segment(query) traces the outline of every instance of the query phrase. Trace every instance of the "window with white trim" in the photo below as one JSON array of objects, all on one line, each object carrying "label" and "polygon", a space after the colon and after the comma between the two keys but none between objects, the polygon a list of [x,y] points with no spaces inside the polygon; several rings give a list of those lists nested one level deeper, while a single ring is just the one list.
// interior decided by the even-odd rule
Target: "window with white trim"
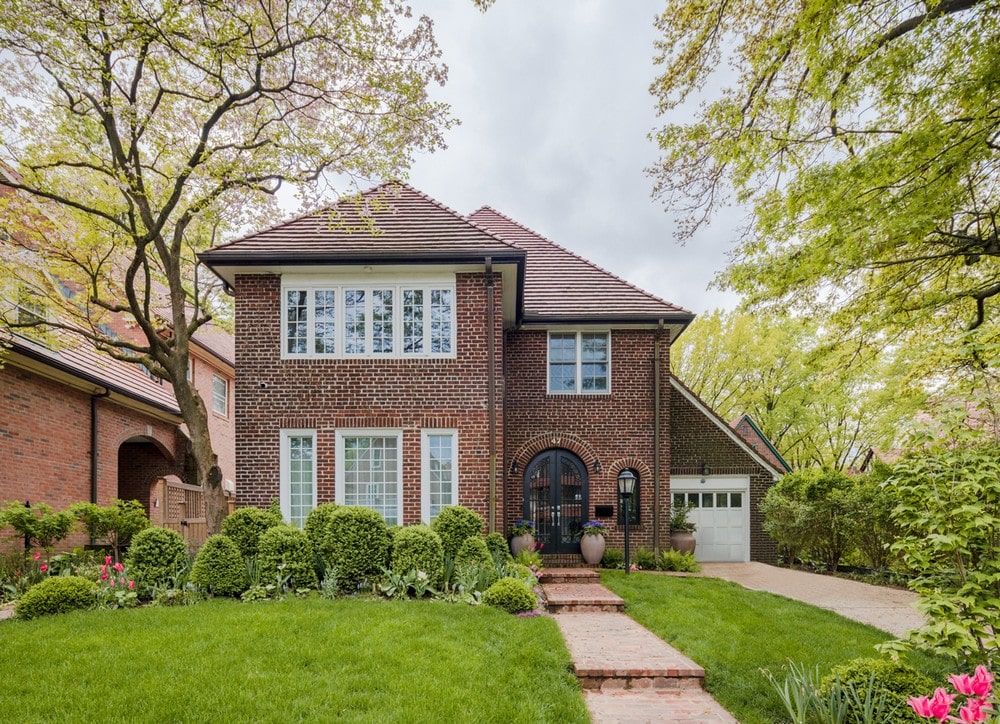
[{"label": "window with white trim", "polygon": [[309,513],[317,504],[316,469],[316,434],[314,430],[292,430],[286,429],[281,431],[280,456],[280,478],[279,501],[283,516],[293,525],[302,527]]},{"label": "window with white trim", "polygon": [[337,432],[336,500],[337,504],[368,507],[380,513],[389,525],[402,524],[402,432],[397,430],[344,430]]},{"label": "window with white trim", "polygon": [[548,392],[556,394],[601,394],[610,392],[610,332],[550,332],[548,336]]},{"label": "window with white trim", "polygon": [[455,281],[365,283],[301,280],[289,276],[283,280],[282,293],[283,307],[282,358],[334,358],[357,357],[381,358],[418,357],[453,357],[455,353]]},{"label": "window with white trim", "polygon": [[422,474],[421,489],[422,519],[429,524],[437,517],[442,508],[458,504],[458,449],[457,430],[423,430],[422,435]]},{"label": "window with white trim", "polygon": [[228,382],[225,378],[213,373],[212,380],[212,408],[214,412],[224,416],[228,416]]}]

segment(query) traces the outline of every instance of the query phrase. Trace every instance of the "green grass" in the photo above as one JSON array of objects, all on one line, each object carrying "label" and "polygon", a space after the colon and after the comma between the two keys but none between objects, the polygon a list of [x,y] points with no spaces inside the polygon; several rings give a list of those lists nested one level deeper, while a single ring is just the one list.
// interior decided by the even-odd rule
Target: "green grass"
[{"label": "green grass", "polygon": [[[855,658],[877,656],[873,646],[891,638],[889,634],[823,609],[763,592],[750,591],[733,583],[715,579],[604,571],[601,582],[626,600],[626,613],[706,669],[706,689],[743,724],[765,724],[788,720],[782,704],[760,671],[766,668],[783,680],[782,668],[789,660],[819,669],[824,676],[832,666]],[[950,662],[916,655],[908,661],[943,685]]]},{"label": "green grass", "polygon": [[0,623],[0,718],[13,717],[19,721],[409,721],[587,722],[587,713],[556,624],[548,618],[518,618],[487,608],[427,602],[391,602],[372,600],[325,600],[315,598],[251,604],[215,600],[191,607],[79,612],[29,621]]}]

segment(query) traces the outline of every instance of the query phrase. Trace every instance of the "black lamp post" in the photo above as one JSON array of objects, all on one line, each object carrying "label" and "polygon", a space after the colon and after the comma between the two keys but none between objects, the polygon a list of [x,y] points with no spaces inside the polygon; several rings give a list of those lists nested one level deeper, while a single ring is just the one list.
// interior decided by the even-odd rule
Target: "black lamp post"
[{"label": "black lamp post", "polygon": [[634,492],[636,477],[632,471],[626,469],[621,471],[617,477],[619,498],[623,501],[624,507],[625,533],[625,565],[626,574],[630,573],[629,523],[630,517],[629,504]]}]

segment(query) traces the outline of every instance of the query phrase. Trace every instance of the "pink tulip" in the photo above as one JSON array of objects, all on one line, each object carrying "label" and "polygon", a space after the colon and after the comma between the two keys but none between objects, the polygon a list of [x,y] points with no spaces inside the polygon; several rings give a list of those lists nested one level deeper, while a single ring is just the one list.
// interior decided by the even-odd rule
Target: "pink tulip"
[{"label": "pink tulip", "polygon": [[978,665],[971,682],[972,692],[975,696],[982,698],[988,696],[990,693],[994,677],[984,665]]},{"label": "pink tulip", "polygon": [[937,688],[934,693],[933,697],[929,700],[927,696],[917,697],[909,697],[908,703],[917,715],[926,718],[934,718],[944,722],[949,716],[951,705],[956,695],[950,695],[942,688]]},{"label": "pink tulip", "polygon": [[110,587],[114,587],[115,585],[115,580],[112,578],[108,580],[108,584]]},{"label": "pink tulip", "polygon": [[133,580],[129,580],[128,582],[128,586],[129,590],[134,590],[135,586],[135,581]]},{"label": "pink tulip", "polygon": [[114,570],[118,572],[122,572],[124,570],[124,566],[119,562],[120,563],[115,563],[114,568]]},{"label": "pink tulip", "polygon": [[109,554],[105,559],[105,565],[111,565],[112,563],[112,558]]},{"label": "pink tulip", "polygon": [[40,572],[45,573],[48,569],[48,568],[47,564],[42,564],[40,567]]},{"label": "pink tulip", "polygon": [[102,581],[107,581],[109,577],[107,573],[102,573],[100,578],[101,578]]},{"label": "pink tulip", "polygon": [[961,707],[959,713],[960,721],[964,724],[969,724],[986,721],[988,717],[988,713],[982,705],[984,700],[972,698],[968,700],[965,706]]}]

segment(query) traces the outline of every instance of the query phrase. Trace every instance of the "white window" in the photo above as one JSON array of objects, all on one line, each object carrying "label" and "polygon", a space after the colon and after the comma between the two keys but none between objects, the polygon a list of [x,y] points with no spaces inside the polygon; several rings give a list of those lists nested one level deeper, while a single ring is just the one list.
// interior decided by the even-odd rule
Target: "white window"
[{"label": "white window", "polygon": [[402,431],[377,429],[373,430],[345,430],[337,432],[336,499],[337,504],[369,507],[380,513],[389,525],[402,524]]},{"label": "white window", "polygon": [[212,408],[214,412],[224,416],[228,416],[228,382],[225,378],[213,373],[212,380]]},{"label": "white window", "polygon": [[407,357],[453,357],[455,353],[455,278],[402,282],[394,281],[357,283],[351,280],[335,281],[285,275],[282,289],[283,311],[282,358]]},{"label": "white window", "polygon": [[444,507],[458,504],[458,447],[457,432],[453,430],[423,430],[422,435],[422,471],[421,489],[422,519],[427,523],[432,522]]},{"label": "white window", "polygon": [[280,466],[280,482],[279,501],[283,516],[293,525],[302,527],[308,514],[317,505],[316,470],[316,435],[314,430],[281,430]]},{"label": "white window", "polygon": [[550,332],[548,338],[548,389],[549,393],[570,394],[595,394],[608,393],[610,389],[610,332],[586,332]]}]

